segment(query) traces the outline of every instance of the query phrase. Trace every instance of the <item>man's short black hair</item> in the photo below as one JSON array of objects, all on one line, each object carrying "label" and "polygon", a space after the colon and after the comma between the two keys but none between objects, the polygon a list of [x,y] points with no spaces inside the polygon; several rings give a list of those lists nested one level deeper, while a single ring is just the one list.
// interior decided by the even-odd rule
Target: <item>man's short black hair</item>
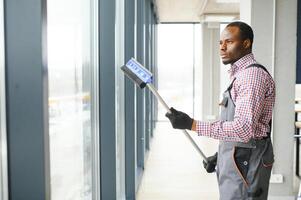
[{"label": "man's short black hair", "polygon": [[247,24],[243,22],[239,21],[237,21],[229,23],[226,27],[238,27],[240,31],[240,33],[241,39],[246,40],[244,39],[249,39],[251,43],[251,48],[252,46],[254,36],[252,28]]}]

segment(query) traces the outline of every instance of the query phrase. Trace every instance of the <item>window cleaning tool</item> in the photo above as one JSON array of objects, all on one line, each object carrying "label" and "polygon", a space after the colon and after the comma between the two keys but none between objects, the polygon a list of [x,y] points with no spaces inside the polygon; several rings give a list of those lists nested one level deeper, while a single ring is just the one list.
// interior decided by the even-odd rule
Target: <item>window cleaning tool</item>
[{"label": "window cleaning tool", "polygon": [[[153,85],[152,83],[153,77],[152,73],[150,72],[145,68],[137,61],[133,58],[132,58],[126,63],[127,64],[121,67],[121,68],[126,75],[142,89],[146,86],[147,86],[159,101],[169,113],[171,112],[168,105],[165,102],[159,94],[156,89]],[[198,151],[206,163],[208,163],[208,159],[207,158],[199,147],[195,142],[193,139],[186,130],[183,130],[183,132],[197,151]]]}]

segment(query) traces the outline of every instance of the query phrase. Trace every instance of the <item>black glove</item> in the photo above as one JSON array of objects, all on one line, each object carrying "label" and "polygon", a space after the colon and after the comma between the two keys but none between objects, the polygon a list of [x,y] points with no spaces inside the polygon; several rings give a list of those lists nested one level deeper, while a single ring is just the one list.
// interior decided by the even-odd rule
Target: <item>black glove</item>
[{"label": "black glove", "polygon": [[188,116],[187,114],[180,111],[178,111],[172,107],[171,106],[170,112],[171,110],[171,113],[167,112],[165,116],[169,119],[173,127],[173,128],[178,129],[187,129],[191,130],[193,122],[193,119]]},{"label": "black glove", "polygon": [[212,173],[215,172],[216,165],[217,163],[217,158],[218,154],[217,151],[214,155],[207,158],[208,161],[207,164],[205,160],[203,160],[203,165],[206,170],[208,173]]}]

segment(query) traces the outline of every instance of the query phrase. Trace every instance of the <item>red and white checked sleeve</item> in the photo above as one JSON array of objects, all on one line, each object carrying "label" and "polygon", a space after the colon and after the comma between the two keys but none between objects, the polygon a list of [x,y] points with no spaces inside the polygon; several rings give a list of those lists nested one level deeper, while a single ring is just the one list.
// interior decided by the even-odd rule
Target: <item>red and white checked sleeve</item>
[{"label": "red and white checked sleeve", "polygon": [[275,86],[271,77],[263,70],[257,67],[251,67],[241,71],[236,77],[231,93],[233,99],[235,104],[235,112],[234,121],[223,121],[219,120],[214,122],[207,122],[197,121],[196,128],[198,135],[205,136],[220,140],[229,141],[247,142],[252,138],[261,138],[266,136],[269,129],[269,122],[272,116],[272,110],[275,99]]}]

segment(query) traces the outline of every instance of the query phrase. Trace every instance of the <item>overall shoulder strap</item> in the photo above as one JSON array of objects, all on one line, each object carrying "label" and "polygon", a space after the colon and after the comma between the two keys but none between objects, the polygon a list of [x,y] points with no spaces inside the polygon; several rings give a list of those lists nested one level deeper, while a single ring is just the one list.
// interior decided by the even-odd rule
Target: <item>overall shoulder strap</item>
[{"label": "overall shoulder strap", "polygon": [[237,79],[235,78],[234,78],[231,83],[228,87],[226,91],[230,91],[232,89],[234,81]]},{"label": "overall shoulder strap", "polygon": [[257,63],[253,63],[255,64],[252,64],[246,67],[246,69],[252,67],[257,67],[262,69],[266,72],[271,76],[267,69],[262,65]]},{"label": "overall shoulder strap", "polygon": [[[271,76],[267,69],[262,65],[257,63],[253,63],[255,64],[252,64],[246,67],[246,69],[252,67],[257,67],[262,69],[266,72]],[[232,89],[234,81],[237,79],[235,78],[234,78],[229,86],[226,91],[230,91]]]},{"label": "overall shoulder strap", "polygon": [[[262,69],[266,72],[271,76],[267,69],[262,65],[257,63],[253,63],[255,64],[252,64],[246,67],[247,68],[253,67],[257,67]],[[272,118],[269,122],[270,130],[267,134],[267,138],[270,138],[272,126]]]},{"label": "overall shoulder strap", "polygon": [[267,138],[270,138],[271,134],[272,126],[272,118],[269,123],[270,129],[268,133],[267,134]]}]

